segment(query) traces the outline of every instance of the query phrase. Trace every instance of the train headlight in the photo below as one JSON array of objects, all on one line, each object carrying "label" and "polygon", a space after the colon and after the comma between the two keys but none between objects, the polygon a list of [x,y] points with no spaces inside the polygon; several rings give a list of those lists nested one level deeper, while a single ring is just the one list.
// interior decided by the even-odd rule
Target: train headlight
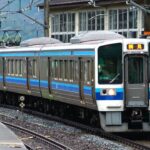
[{"label": "train headlight", "polygon": [[107,92],[108,95],[113,95],[111,96],[116,95],[116,90],[114,89],[108,89]]}]

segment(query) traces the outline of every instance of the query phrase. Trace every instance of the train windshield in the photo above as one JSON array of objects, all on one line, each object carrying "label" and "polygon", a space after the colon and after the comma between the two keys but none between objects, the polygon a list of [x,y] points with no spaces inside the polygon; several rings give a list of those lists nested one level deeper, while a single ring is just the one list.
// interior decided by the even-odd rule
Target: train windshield
[{"label": "train windshield", "polygon": [[122,83],[122,44],[120,43],[116,43],[118,44],[112,44],[99,47],[98,52],[98,83],[101,84],[117,84]]}]

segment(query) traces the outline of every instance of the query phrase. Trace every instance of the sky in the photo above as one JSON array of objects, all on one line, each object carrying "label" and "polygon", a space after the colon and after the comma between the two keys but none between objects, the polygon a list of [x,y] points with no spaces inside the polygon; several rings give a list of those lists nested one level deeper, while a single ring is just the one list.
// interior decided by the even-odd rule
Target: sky
[{"label": "sky", "polygon": [[[0,29],[2,30],[7,29],[16,29],[21,30],[22,40],[24,40],[35,37],[39,37],[43,36],[43,27],[40,25],[34,22],[23,15],[16,12],[17,11],[21,8],[23,12],[24,13],[29,16],[37,20],[38,22],[43,23],[44,21],[44,14],[43,10],[39,10],[37,7],[37,4],[42,2],[45,0],[0,0],[0,15],[1,27]],[[4,34],[2,32],[2,31],[1,31],[0,35]],[[30,5],[31,4],[33,5]],[[29,7],[30,6],[32,7]]]}]

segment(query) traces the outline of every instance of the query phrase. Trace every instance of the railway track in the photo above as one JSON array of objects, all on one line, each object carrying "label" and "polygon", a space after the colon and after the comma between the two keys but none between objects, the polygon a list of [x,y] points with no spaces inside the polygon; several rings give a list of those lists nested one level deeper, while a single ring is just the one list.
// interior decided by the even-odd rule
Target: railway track
[{"label": "railway track", "polygon": [[24,144],[27,149],[30,150],[34,150],[32,147],[26,144]]},{"label": "railway track", "polygon": [[[65,119],[58,117],[50,115],[46,115],[46,114],[35,111],[32,111],[28,109],[24,109],[24,112],[30,114],[37,116],[41,118],[45,118],[46,119],[55,121],[60,122],[64,124],[79,128],[86,131],[86,132],[97,135],[103,138],[105,138],[109,140],[118,142],[130,147],[137,150],[150,150],[150,148],[141,144],[135,142],[126,138],[109,133],[107,133],[100,129],[85,125],[81,123],[72,121],[67,119]],[[31,131],[29,131],[32,135],[36,136],[42,140],[43,140],[49,143],[49,138],[43,136],[35,133]],[[57,142],[56,143],[57,146],[57,143],[61,145],[59,146],[58,144],[58,148],[60,147],[61,150],[66,149],[66,150],[70,150],[70,148],[66,147],[67,146],[61,144]],[[16,107],[10,106],[5,106],[5,107],[13,109],[16,109]],[[4,124],[12,126],[11,124],[4,122]],[[15,128],[24,129],[20,127],[15,126],[13,127]],[[25,131],[23,132],[28,132],[26,128]],[[50,144],[54,142],[53,141],[51,142],[50,140]],[[54,143],[55,145],[55,140]]]},{"label": "railway track", "polygon": [[[25,133],[29,134],[35,138],[39,139],[39,140],[43,142],[41,143],[44,143],[50,146],[51,147],[55,147],[55,149],[60,150],[72,150],[71,148],[67,147],[68,146],[61,144],[63,143],[58,143],[60,142],[56,141],[53,139],[49,137],[46,137],[42,135],[37,133],[24,128],[16,125],[13,125],[7,122],[1,122],[4,124],[9,127],[14,128],[16,130],[18,130]],[[28,145],[24,145],[30,150],[34,150],[36,148],[32,148]]]},{"label": "railway track", "polygon": [[102,130],[98,128],[94,128],[77,122],[72,121],[57,117],[49,115],[44,114],[39,112],[28,110],[26,108],[25,112],[30,114],[35,115],[42,118],[50,119],[56,121],[61,122],[65,124],[79,128],[88,132],[99,136],[105,138],[109,140],[112,140],[126,145],[133,148],[133,149],[142,150],[150,150],[150,148],[146,146],[139,144],[133,141],[126,138],[121,137],[110,133],[107,133]]}]

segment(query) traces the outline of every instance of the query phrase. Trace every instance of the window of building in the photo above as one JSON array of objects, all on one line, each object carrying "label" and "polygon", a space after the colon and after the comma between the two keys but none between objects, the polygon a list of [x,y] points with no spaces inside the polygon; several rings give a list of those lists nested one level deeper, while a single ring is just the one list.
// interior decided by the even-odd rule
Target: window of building
[{"label": "window of building", "polygon": [[117,9],[109,10],[109,29],[115,32],[119,32],[117,33],[124,35],[126,37],[137,37],[137,31],[138,33],[137,24],[137,14],[138,16],[137,12],[138,12],[136,8],[131,8],[127,9]]},{"label": "window of building", "polygon": [[75,35],[75,13],[63,13],[59,14],[53,14],[52,17],[52,37],[58,39],[63,42],[69,42],[71,37]]},{"label": "window of building", "polygon": [[117,10],[110,10],[109,13],[109,29],[114,30],[118,29],[117,28]]},{"label": "window of building", "polygon": [[127,29],[127,9],[119,9],[118,13],[119,11],[119,18],[118,22],[119,26],[119,29]]},{"label": "window of building", "polygon": [[79,13],[79,31],[83,31],[94,30],[104,30],[104,11],[95,10],[93,11],[84,11]]}]

